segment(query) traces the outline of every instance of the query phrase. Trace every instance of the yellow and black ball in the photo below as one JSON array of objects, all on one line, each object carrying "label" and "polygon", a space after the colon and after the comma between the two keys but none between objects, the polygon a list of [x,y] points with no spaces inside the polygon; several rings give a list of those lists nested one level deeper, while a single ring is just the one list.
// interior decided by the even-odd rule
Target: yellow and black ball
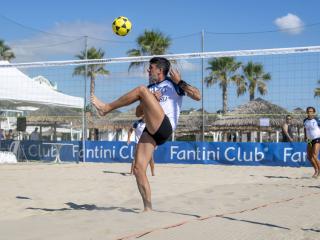
[{"label": "yellow and black ball", "polygon": [[122,16],[115,18],[112,24],[112,28],[114,32],[115,33],[120,36],[126,36],[130,31],[132,27],[132,25],[130,21],[127,17]]}]

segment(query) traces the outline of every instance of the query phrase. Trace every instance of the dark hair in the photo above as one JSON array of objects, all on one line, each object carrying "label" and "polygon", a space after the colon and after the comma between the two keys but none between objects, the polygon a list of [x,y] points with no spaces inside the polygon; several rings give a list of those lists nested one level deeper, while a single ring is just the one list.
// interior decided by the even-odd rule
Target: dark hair
[{"label": "dark hair", "polygon": [[292,120],[292,116],[290,115],[286,115],[286,119],[291,118]]},{"label": "dark hair", "polygon": [[315,108],[311,106],[310,106],[308,107],[307,107],[306,111],[307,113],[309,109],[312,109],[314,113],[315,112],[316,112]]},{"label": "dark hair", "polygon": [[166,77],[170,69],[170,63],[166,58],[160,57],[152,57],[154,58],[150,59],[149,63],[151,64],[155,64],[158,68],[163,69],[164,74]]}]

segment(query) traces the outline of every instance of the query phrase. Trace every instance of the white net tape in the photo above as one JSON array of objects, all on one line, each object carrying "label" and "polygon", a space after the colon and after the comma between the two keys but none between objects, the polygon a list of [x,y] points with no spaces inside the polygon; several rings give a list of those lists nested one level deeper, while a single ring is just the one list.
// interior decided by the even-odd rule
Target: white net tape
[{"label": "white net tape", "polygon": [[[320,46],[309,46],[305,47],[283,48],[266,49],[244,50],[227,51],[213,52],[204,52],[190,53],[178,54],[158,55],[164,57],[170,60],[186,59],[207,58],[231,57],[248,56],[278,55],[285,54],[311,53],[320,52]],[[36,67],[51,67],[55,66],[76,65],[86,65],[118,63],[131,62],[145,62],[150,60],[153,56],[141,56],[137,57],[129,57],[111,58],[101,59],[79,60],[53,61],[35,62],[22,63],[0,64],[0,68],[15,67],[23,68]]]}]

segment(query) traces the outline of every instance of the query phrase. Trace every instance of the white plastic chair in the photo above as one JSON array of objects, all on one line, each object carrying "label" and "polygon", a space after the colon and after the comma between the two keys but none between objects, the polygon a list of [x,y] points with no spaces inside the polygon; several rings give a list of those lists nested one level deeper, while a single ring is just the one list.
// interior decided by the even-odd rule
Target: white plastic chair
[{"label": "white plastic chair", "polygon": [[17,163],[17,160],[16,155],[11,152],[5,151],[0,151],[0,164],[9,163]]},{"label": "white plastic chair", "polygon": [[10,144],[9,151],[12,152],[18,157],[20,144],[20,141],[14,141]]}]

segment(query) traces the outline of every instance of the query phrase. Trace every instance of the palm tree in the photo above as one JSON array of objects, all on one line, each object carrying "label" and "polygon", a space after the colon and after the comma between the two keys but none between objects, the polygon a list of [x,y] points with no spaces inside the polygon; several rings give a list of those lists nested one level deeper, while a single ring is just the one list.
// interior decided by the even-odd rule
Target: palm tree
[{"label": "palm tree", "polygon": [[0,39],[0,60],[5,60],[10,61],[10,60],[15,58],[15,56],[13,52],[9,46],[5,44],[3,40]]},{"label": "palm tree", "polygon": [[237,87],[237,95],[239,96],[245,92],[245,83],[243,77],[236,73],[241,66],[241,62],[237,62],[234,57],[223,57],[219,58],[216,58],[209,61],[208,63],[210,66],[206,68],[206,69],[211,71],[209,76],[205,77],[205,81],[208,87],[219,82],[219,85],[222,90],[222,96],[223,104],[222,113],[226,113],[228,104],[228,85],[232,82],[236,83]]},{"label": "palm tree", "polygon": [[[170,37],[164,35],[162,32],[153,30],[145,30],[143,34],[141,35],[136,39],[137,47],[136,49],[131,49],[127,51],[127,55],[132,57],[135,56],[141,56],[158,55],[162,55],[167,53],[167,51],[171,44],[171,40]],[[137,67],[143,65],[145,65],[145,62],[132,62],[129,66],[129,72],[132,67]]]},{"label": "palm tree", "polygon": [[[93,95],[95,91],[95,80],[98,74],[99,75],[108,75],[109,71],[105,69],[104,68],[105,64],[91,64],[93,65],[88,65],[87,70],[87,75],[90,79],[90,95]],[[94,48],[95,47],[91,47],[87,52],[87,59],[103,59],[105,54],[103,50]],[[83,65],[84,66],[79,66],[74,69],[73,75],[80,75],[85,76],[85,66]],[[85,51],[81,51],[80,55],[76,55],[77,58],[82,60],[86,59],[86,53]]]},{"label": "palm tree", "polygon": [[[315,88],[314,91],[314,97],[320,97],[320,88]],[[317,83],[320,84],[320,80],[318,80]]]},{"label": "palm tree", "polygon": [[250,60],[243,68],[244,77],[247,81],[247,86],[249,93],[249,97],[250,101],[255,99],[255,94],[256,88],[261,95],[265,95],[267,92],[267,88],[266,81],[267,81],[271,80],[271,76],[270,73],[265,73],[263,67],[263,65],[258,63],[254,63]]}]

